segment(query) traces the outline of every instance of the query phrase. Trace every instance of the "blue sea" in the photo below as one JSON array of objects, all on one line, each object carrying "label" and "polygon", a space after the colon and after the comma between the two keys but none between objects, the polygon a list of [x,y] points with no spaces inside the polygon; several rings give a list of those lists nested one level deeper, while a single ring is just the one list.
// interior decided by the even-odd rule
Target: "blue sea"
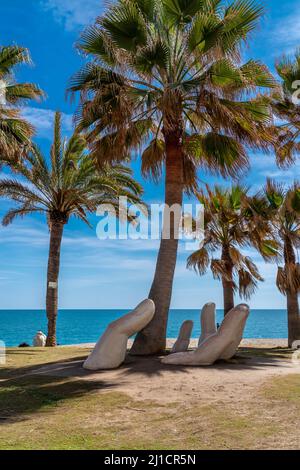
[{"label": "blue sea", "polygon": [[[128,310],[63,310],[59,312],[57,332],[58,342],[61,345],[65,345],[96,342],[101,334],[104,332],[108,324],[128,312]],[[0,310],[0,340],[5,342],[7,347],[14,347],[24,342],[32,345],[32,339],[38,330],[47,331],[47,324],[45,311],[39,310],[31,311],[25,310]],[[287,322],[285,310],[252,310],[247,323],[244,338],[287,338]],[[193,337],[196,338],[200,336],[200,314],[199,310],[170,310],[168,329],[168,338],[175,338],[183,321],[189,319],[194,321]],[[217,312],[217,322],[222,323],[223,313],[221,310]]]}]

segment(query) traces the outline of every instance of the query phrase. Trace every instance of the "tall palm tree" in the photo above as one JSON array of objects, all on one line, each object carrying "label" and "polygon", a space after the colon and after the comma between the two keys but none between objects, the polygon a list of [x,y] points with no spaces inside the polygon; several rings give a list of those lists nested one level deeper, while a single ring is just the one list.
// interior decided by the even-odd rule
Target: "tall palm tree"
[{"label": "tall palm tree", "polygon": [[296,160],[300,153],[299,139],[300,135],[300,95],[299,91],[300,87],[300,50],[295,54],[295,58],[284,56],[277,62],[276,67],[277,72],[282,80],[282,84],[281,89],[273,94],[272,100],[273,110],[275,114],[280,120],[276,130],[277,136],[275,144],[275,148],[278,165],[284,167],[293,164]]},{"label": "tall palm tree", "polygon": [[[199,201],[204,205],[205,215],[205,232],[203,244],[199,250],[194,253],[188,258],[187,267],[194,270],[201,275],[205,275],[209,266],[213,274],[214,278],[222,281],[223,288],[224,310],[225,316],[234,306],[234,295],[237,290],[240,296],[247,300],[256,291],[258,281],[263,281],[257,267],[250,258],[241,252],[245,247],[254,247],[261,252],[264,257],[268,258],[277,254],[276,245],[273,240],[267,238],[270,234],[270,224],[259,217],[258,204],[258,198],[248,196],[248,190],[238,185],[236,185],[229,189],[224,189],[217,186],[211,191],[208,186],[205,194],[202,190],[199,194]],[[216,258],[215,254],[220,254],[220,259]]]},{"label": "tall palm tree", "polygon": [[46,306],[48,322],[48,329],[47,346],[56,346],[56,322],[58,310],[58,285],[61,245],[64,228],[72,215],[88,224],[87,214],[95,211],[100,204],[108,204],[112,205],[118,216],[119,212],[119,196],[125,196],[133,203],[140,203],[141,187],[131,178],[131,172],[126,166],[118,165],[109,167],[105,166],[96,172],[94,163],[86,151],[86,142],[84,137],[77,132],[67,141],[63,141],[61,137],[61,113],[55,113],[54,141],[51,150],[51,161],[49,165],[47,160],[36,147],[32,151],[26,158],[14,163],[14,170],[22,177],[25,182],[14,179],[4,179],[0,181],[0,196],[11,199],[17,203],[17,207],[10,210],[3,218],[3,225],[7,226],[18,216],[23,217],[28,214],[37,213],[44,213],[47,217],[50,233],[50,244],[48,264]]},{"label": "tall palm tree", "polygon": [[0,46],[0,136],[0,163],[3,156],[12,158],[19,157],[22,152],[29,144],[34,132],[34,127],[25,120],[21,118],[19,106],[30,100],[39,98],[43,96],[43,92],[35,85],[31,83],[17,83],[14,77],[14,70],[18,65],[31,63],[30,56],[28,50],[23,47],[15,46]]},{"label": "tall palm tree", "polygon": [[[271,120],[267,100],[257,95],[256,91],[274,86],[274,80],[264,65],[254,60],[241,64],[240,50],[262,15],[262,6],[248,0],[231,1],[229,5],[221,0],[117,0],[83,34],[78,48],[91,59],[72,79],[70,89],[72,93],[80,92],[81,104],[78,114],[79,128],[89,130],[88,139],[93,155],[101,161],[118,161],[145,144],[142,154],[142,173],[158,180],[164,171],[165,178],[165,203],[168,208],[182,205],[184,191],[193,192],[197,187],[197,168],[207,169],[224,176],[238,176],[249,164],[246,148],[266,148],[272,140],[265,126]],[[168,219],[165,212],[163,234],[168,233],[169,237],[162,237],[154,279],[149,296],[155,301],[156,311],[153,321],[136,337],[132,352],[136,354],[152,354],[164,350],[166,342],[166,330],[177,255],[179,223]]]},{"label": "tall palm tree", "polygon": [[291,346],[295,340],[300,340],[300,319],[299,304],[300,282],[300,265],[297,259],[297,251],[300,247],[300,184],[296,182],[292,187],[286,188],[270,180],[268,180],[265,190],[266,204],[266,217],[269,217],[272,222],[275,236],[282,242],[282,257],[284,262],[284,266],[278,268],[277,280],[276,282],[279,290],[287,299],[288,329],[288,336],[289,346]]}]

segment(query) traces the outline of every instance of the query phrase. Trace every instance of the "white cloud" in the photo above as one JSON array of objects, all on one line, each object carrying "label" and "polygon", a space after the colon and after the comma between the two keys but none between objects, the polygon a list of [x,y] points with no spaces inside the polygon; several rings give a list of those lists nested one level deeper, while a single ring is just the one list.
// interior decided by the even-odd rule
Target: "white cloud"
[{"label": "white cloud", "polygon": [[278,46],[280,46],[280,53],[293,54],[300,45],[300,13],[298,8],[298,4],[290,7],[291,14],[289,12],[286,16],[282,15],[272,24],[271,31],[269,35],[269,41],[274,47],[274,51],[273,55],[278,57]]},{"label": "white cloud", "polygon": [[49,235],[47,231],[47,225],[45,224],[44,230],[36,227],[33,228],[28,225],[23,227],[19,223],[5,227],[0,227],[0,244],[30,245],[36,247],[47,247],[49,243]]},{"label": "white cloud", "polygon": [[[37,108],[31,107],[24,107],[22,110],[22,114],[23,118],[29,121],[36,129],[37,137],[41,137],[49,139],[52,139],[54,120],[55,111],[48,109]],[[72,115],[62,113],[62,131],[66,133],[70,132],[73,126]]]},{"label": "white cloud", "polygon": [[258,154],[251,156],[251,171],[249,180],[252,184],[252,193],[259,189],[263,186],[267,177],[275,180],[284,184],[289,185],[297,178],[300,172],[300,160],[298,157],[295,163],[286,169],[277,167],[275,155],[268,155]]},{"label": "white cloud", "polygon": [[99,0],[42,0],[41,4],[44,9],[53,13],[55,20],[64,24],[66,30],[70,31],[89,24],[92,23],[101,12],[103,3]]}]

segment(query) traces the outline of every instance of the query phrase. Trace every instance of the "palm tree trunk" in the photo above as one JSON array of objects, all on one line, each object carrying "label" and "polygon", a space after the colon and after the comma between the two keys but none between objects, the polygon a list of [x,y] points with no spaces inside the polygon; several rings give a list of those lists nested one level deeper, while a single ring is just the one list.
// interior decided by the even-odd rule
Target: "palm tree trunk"
[{"label": "palm tree trunk", "polygon": [[63,235],[64,223],[60,221],[51,221],[50,236],[50,243],[48,263],[47,284],[46,307],[48,322],[48,332],[46,346],[49,347],[55,347],[57,343],[56,340],[56,325],[58,309],[58,283],[60,264],[60,256],[62,237]]},{"label": "palm tree trunk", "polygon": [[229,249],[227,246],[223,246],[222,253],[222,260],[225,264],[226,276],[222,278],[223,291],[224,309],[224,316],[226,316],[228,312],[234,308],[234,293],[233,270],[233,265],[232,261],[230,257]]},{"label": "palm tree trunk", "polygon": [[[300,339],[300,318],[299,307],[298,292],[293,291],[292,289],[288,289],[286,295],[287,293],[287,304],[288,326],[288,343],[289,347],[292,347],[293,342]],[[296,258],[293,247],[292,243],[289,237],[285,238],[284,248],[285,272],[288,273],[292,266],[296,266]]]},{"label": "palm tree trunk", "polygon": [[288,343],[289,347],[292,347],[293,342],[300,339],[300,321],[299,306],[298,293],[293,293],[287,292],[287,302],[288,324]]},{"label": "palm tree trunk", "polygon": [[149,297],[154,301],[156,309],[154,318],[147,327],[138,334],[130,353],[137,355],[148,355],[160,353],[164,351],[166,347],[166,337],[168,316],[172,293],[173,281],[177,258],[179,227],[179,219],[172,214],[169,218],[169,210],[172,206],[177,205],[177,209],[181,216],[183,195],[183,162],[181,137],[182,133],[178,131],[167,134],[165,134],[166,152],[165,206],[162,235],[154,279],[150,292]]}]

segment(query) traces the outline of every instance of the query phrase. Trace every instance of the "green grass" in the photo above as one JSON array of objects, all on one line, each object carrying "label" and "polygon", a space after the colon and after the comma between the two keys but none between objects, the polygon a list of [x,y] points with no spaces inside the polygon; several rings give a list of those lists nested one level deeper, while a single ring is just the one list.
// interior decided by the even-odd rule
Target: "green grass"
[{"label": "green grass", "polygon": [[0,366],[0,378],[7,378],[29,373],[38,366],[42,366],[46,364],[56,363],[56,362],[60,361],[84,358],[89,354],[90,350],[86,348],[66,347],[59,347],[55,348],[10,348],[7,350],[6,361],[6,366]]},{"label": "green grass", "polygon": [[243,396],[242,389],[237,401],[232,402],[220,395],[220,399],[213,403],[195,401],[174,403],[163,405],[147,400],[135,400],[126,394],[107,388],[108,384],[100,380],[85,380],[34,376],[27,374],[37,365],[82,357],[87,354],[83,349],[69,348],[58,348],[51,350],[8,350],[8,365],[0,370],[0,449],[172,449],[238,449],[261,448],[300,448],[300,375],[291,375],[270,380],[256,391],[255,396]]},{"label": "green grass", "polygon": [[238,353],[240,357],[260,357],[278,359],[283,359],[285,360],[291,358],[292,354],[292,353],[291,349],[285,348],[250,348],[240,347],[239,349],[239,353]]},{"label": "green grass", "polygon": [[263,390],[264,396],[269,400],[280,402],[284,402],[288,405],[292,405],[300,409],[300,374],[292,374],[284,378],[284,382],[281,378],[276,378],[271,381]]}]

